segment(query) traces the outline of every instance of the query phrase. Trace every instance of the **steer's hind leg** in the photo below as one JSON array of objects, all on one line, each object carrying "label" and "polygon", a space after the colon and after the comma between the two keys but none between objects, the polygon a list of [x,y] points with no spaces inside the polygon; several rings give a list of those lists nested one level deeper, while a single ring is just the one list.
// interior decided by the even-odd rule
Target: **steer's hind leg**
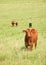
[{"label": "steer's hind leg", "polygon": [[37,45],[37,40],[35,43],[35,50]]}]

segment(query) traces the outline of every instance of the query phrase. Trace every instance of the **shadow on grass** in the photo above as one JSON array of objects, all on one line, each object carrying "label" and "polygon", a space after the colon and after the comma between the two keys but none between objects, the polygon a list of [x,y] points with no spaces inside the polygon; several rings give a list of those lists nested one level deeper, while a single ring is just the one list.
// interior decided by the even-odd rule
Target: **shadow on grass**
[{"label": "shadow on grass", "polygon": [[27,49],[25,47],[21,47],[21,49],[19,50],[24,51],[31,51],[29,46]]},{"label": "shadow on grass", "polygon": [[25,47],[21,47],[21,50],[25,50]]}]

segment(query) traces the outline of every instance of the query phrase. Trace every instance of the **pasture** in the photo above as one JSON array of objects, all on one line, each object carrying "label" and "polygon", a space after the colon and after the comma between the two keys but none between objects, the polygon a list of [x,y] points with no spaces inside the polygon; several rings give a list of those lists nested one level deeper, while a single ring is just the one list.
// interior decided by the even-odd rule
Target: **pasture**
[{"label": "pasture", "polygon": [[[32,0],[7,0],[9,1],[5,0],[0,0],[0,65],[46,65],[46,1],[44,0],[36,0],[34,1],[35,0],[30,1]],[[33,51],[27,50],[25,50],[24,39],[25,34],[21,31],[28,28],[29,28],[29,22],[33,23],[32,24],[32,27],[36,29],[38,32],[38,42],[36,50],[35,48],[33,48]],[[18,22],[18,26],[16,27],[17,26],[12,27],[11,25],[11,21],[14,20],[17,22]]]}]

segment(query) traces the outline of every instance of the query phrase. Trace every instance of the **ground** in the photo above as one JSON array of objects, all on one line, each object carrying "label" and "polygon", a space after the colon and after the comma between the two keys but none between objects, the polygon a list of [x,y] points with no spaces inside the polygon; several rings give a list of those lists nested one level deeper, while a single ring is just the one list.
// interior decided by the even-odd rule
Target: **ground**
[{"label": "ground", "polygon": [[[0,3],[0,65],[46,65],[46,1],[44,0],[34,0],[36,1],[32,0],[33,1],[29,0],[18,0],[20,1],[16,0],[7,0],[9,1],[5,0],[1,0]],[[33,48],[33,51],[27,50],[25,50],[24,42],[24,38],[25,34],[21,31],[24,29],[30,28],[29,27],[29,22],[31,22],[33,26],[32,27],[36,29],[38,32],[38,39],[37,48],[35,48],[37,49]],[[14,20],[18,22],[18,27],[14,26],[13,28],[11,25],[11,21]]]}]

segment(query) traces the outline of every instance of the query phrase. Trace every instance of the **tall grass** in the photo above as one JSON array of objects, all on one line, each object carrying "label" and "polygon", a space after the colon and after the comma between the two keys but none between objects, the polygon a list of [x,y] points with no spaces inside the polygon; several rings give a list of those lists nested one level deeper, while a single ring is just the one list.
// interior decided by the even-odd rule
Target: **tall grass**
[{"label": "tall grass", "polygon": [[[36,1],[32,0],[33,1],[29,0],[23,0],[25,1],[19,0],[20,1],[16,0],[7,0],[9,1],[5,0],[0,0],[0,65],[46,65],[46,1],[44,0],[34,0]],[[38,32],[38,42],[36,50],[35,49],[33,46],[33,51],[27,50],[25,50],[24,39],[25,34],[21,31],[24,29],[30,28],[29,27],[29,22],[32,22],[33,27],[32,25],[32,27],[36,29]],[[11,25],[11,21],[14,20],[18,22],[18,27],[14,26],[13,28]]]}]

